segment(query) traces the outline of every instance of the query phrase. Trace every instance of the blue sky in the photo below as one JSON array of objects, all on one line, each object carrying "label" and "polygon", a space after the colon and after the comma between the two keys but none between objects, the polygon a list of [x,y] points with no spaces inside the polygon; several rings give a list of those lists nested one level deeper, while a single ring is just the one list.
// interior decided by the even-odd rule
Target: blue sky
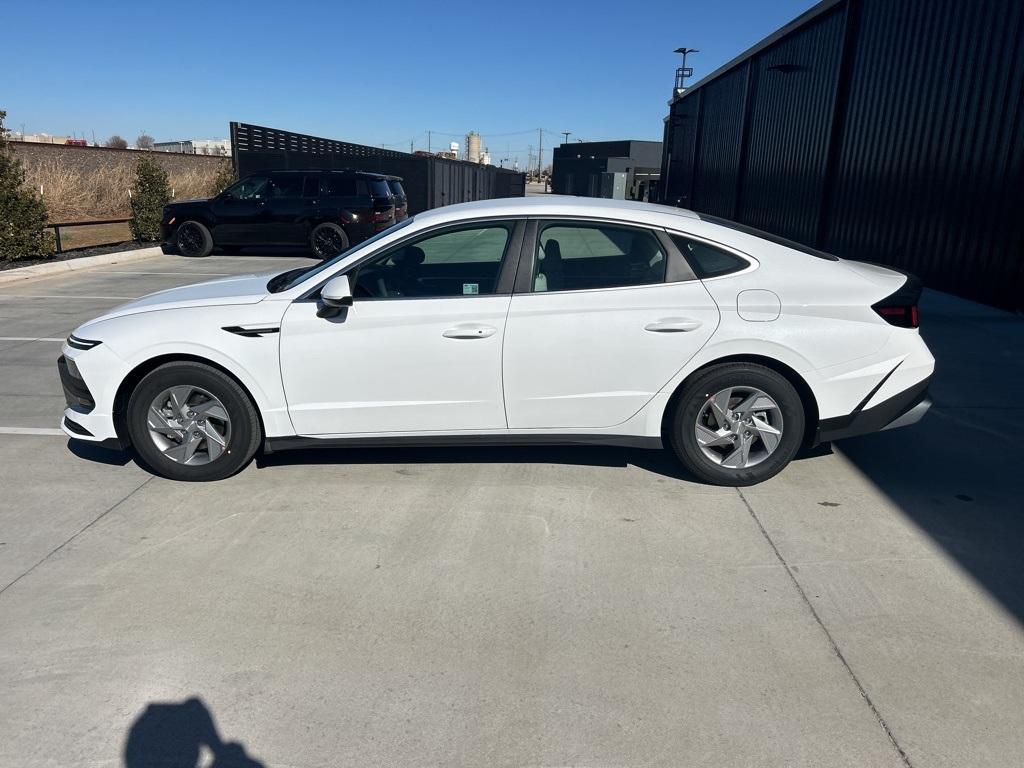
[{"label": "blue sky", "polygon": [[[7,128],[34,133],[94,135],[101,141],[115,132],[131,141],[144,130],[159,140],[226,137],[230,119],[409,151],[410,139],[425,150],[427,129],[434,130],[433,148],[475,129],[496,160],[510,152],[524,161],[528,146],[537,144],[536,128],[574,132],[570,139],[660,139],[680,44],[701,49],[691,60],[697,80],[813,5],[812,0],[708,0],[704,2],[532,2],[384,3],[371,0],[313,3],[252,0],[246,3],[136,2],[12,3],[4,8],[5,48],[0,65],[0,108],[8,111]],[[546,158],[562,136],[544,136]]]}]

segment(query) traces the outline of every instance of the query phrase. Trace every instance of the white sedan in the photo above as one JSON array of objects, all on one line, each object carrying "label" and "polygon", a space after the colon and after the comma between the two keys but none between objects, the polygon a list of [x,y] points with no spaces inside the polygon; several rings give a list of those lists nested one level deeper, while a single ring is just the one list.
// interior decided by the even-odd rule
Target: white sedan
[{"label": "white sedan", "polygon": [[71,438],[135,450],[140,461],[158,475],[181,480],[220,480],[242,469],[257,452],[307,446],[589,444],[671,448],[694,477],[719,485],[751,485],[775,475],[806,445],[915,422],[928,409],[927,386],[935,361],[917,331],[920,282],[906,274],[866,263],[844,260],[723,220],[663,206],[583,198],[537,197],[476,202],[420,213],[322,265],[277,274],[234,277],[160,292],[120,306],[74,330],[58,362],[67,402],[61,426]]}]

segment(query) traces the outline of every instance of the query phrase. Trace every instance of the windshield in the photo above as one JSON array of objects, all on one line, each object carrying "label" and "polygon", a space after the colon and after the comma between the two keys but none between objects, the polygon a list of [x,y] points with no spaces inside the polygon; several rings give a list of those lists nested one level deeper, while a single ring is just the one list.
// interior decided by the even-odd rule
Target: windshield
[{"label": "windshield", "polygon": [[[276,276],[268,282],[267,289],[270,293],[277,293],[290,289],[301,282],[322,272],[333,266],[343,259],[351,255],[353,248],[329,260],[317,265],[290,270]],[[355,249],[362,249],[412,223],[415,217],[410,217],[376,234],[358,245]]]}]

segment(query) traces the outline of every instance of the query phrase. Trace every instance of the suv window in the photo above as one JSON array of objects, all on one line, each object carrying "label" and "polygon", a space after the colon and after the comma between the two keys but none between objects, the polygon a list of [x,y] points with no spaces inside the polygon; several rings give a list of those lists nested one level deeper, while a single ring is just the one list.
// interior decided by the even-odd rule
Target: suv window
[{"label": "suv window", "polygon": [[287,197],[301,197],[305,177],[299,174],[284,174],[271,177],[271,184],[272,196],[276,198]]},{"label": "suv window", "polygon": [[557,223],[543,226],[538,237],[533,279],[533,290],[538,292],[597,289],[659,283],[664,282],[667,262],[666,255],[654,234],[646,230],[610,225]]},{"label": "suv window", "polygon": [[303,197],[308,198],[315,198],[320,196],[320,177],[317,175],[312,175],[310,176],[306,176],[303,188]]},{"label": "suv window", "polygon": [[356,195],[356,180],[332,174],[328,174],[324,179],[325,195],[330,196],[335,196],[348,197]]},{"label": "suv window", "polygon": [[372,196],[386,198],[391,196],[390,188],[386,180],[380,179],[378,180],[370,180],[369,183],[370,189]]},{"label": "suv window", "polygon": [[512,228],[512,223],[484,225],[441,232],[407,243],[359,267],[354,280],[354,297],[364,298],[445,297],[493,294]]},{"label": "suv window", "polygon": [[396,180],[389,180],[388,183],[390,189],[393,195],[398,198],[404,198],[405,194],[404,190],[400,181]]},{"label": "suv window", "polygon": [[732,253],[700,241],[683,236],[674,234],[670,236],[674,243],[687,260],[697,277],[703,279],[720,276],[742,270],[749,266],[749,262]]},{"label": "suv window", "polygon": [[240,200],[255,199],[259,199],[267,195],[266,187],[270,179],[265,176],[251,176],[241,180],[234,185],[228,188],[227,192],[231,198]]}]

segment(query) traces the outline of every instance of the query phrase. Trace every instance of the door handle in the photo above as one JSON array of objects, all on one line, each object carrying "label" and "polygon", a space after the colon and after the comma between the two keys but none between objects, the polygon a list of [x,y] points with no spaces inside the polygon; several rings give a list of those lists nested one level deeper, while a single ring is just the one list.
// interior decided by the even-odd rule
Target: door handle
[{"label": "door handle", "polygon": [[649,323],[644,327],[646,331],[664,333],[670,333],[687,332],[695,330],[702,325],[701,321],[688,318],[665,318],[663,319]]},{"label": "door handle", "polygon": [[472,323],[468,323],[455,326],[444,331],[442,335],[446,338],[459,339],[469,339],[486,338],[491,336],[495,333],[497,329],[488,325]]}]

